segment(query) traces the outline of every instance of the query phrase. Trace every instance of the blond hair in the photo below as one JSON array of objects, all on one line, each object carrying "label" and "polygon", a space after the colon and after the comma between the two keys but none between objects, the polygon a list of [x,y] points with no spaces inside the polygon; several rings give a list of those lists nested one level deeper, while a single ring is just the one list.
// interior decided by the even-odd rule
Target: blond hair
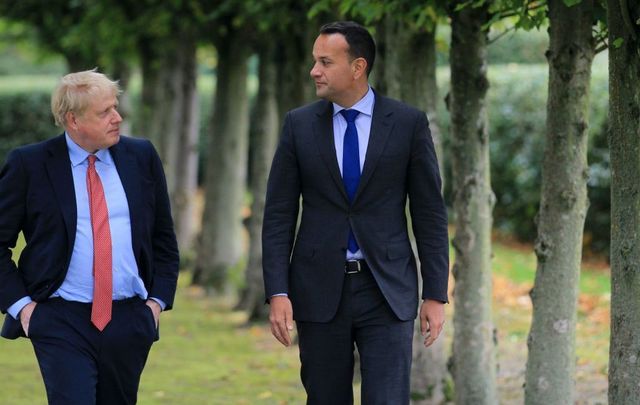
[{"label": "blond hair", "polygon": [[107,76],[101,73],[97,72],[97,68],[90,70],[73,73],[68,74],[62,77],[51,98],[51,108],[56,124],[61,127],[65,127],[66,121],[66,113],[73,112],[78,115],[82,115],[93,99],[107,94],[112,95],[117,97],[121,92],[118,82],[110,80]]}]

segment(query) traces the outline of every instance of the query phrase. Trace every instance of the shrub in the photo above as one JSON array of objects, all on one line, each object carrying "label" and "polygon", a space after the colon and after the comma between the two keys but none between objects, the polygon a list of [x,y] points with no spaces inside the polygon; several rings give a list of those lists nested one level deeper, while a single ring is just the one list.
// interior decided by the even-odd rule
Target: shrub
[{"label": "shrub", "polygon": [[50,93],[34,91],[25,93],[5,94],[0,94],[0,162],[4,163],[8,152],[18,146],[43,140],[62,132],[62,130],[55,127],[50,110]]}]

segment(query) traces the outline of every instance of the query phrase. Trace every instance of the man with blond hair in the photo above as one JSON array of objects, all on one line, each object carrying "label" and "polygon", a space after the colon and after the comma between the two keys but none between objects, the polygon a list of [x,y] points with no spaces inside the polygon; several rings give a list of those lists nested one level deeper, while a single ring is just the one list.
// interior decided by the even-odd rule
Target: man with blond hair
[{"label": "man with blond hair", "polygon": [[[160,311],[172,308],[177,281],[179,260],[162,163],[150,142],[121,136],[119,130],[122,119],[117,110],[119,85],[94,69],[65,75],[53,93],[51,105],[56,124],[64,128],[63,134],[43,142],[18,148],[12,151],[0,173],[0,311],[7,313],[1,333],[4,338],[15,339],[21,336],[30,338],[40,367],[50,404],[135,404],[142,371],[152,344],[157,339]],[[17,266],[11,252],[21,231],[26,242]]]}]

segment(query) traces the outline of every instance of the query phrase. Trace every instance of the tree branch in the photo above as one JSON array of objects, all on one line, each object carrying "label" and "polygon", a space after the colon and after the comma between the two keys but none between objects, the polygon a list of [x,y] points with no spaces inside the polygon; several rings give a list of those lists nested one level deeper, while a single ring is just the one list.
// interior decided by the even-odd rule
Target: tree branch
[{"label": "tree branch", "polygon": [[500,16],[500,19],[517,16],[521,14],[525,14],[529,12],[529,11],[533,11],[546,6],[546,1],[544,1],[532,6],[529,6],[529,2],[528,0],[522,10],[512,10],[506,9],[502,11],[495,13]]},{"label": "tree branch", "polygon": [[501,33],[497,35],[493,38],[489,39],[487,45],[489,45],[493,43],[501,38],[511,31],[515,30],[515,26],[513,26],[506,29],[506,30]]}]

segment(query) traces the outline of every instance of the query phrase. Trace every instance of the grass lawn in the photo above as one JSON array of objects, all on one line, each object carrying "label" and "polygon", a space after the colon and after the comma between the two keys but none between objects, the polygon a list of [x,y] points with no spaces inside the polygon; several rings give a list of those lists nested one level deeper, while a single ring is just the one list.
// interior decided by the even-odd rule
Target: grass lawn
[{"label": "grass lawn", "polygon": [[[298,377],[299,367],[297,347],[284,348],[273,339],[266,324],[246,325],[244,313],[232,312],[230,302],[205,297],[200,289],[189,286],[188,274],[182,273],[174,310],[163,314],[161,320],[161,340],[154,345],[142,378],[139,395],[139,404],[304,404],[304,392]],[[497,243],[494,247],[494,315],[498,333],[498,386],[502,404],[523,404],[524,369],[527,355],[526,342],[531,316],[531,305],[528,295],[535,275],[535,257],[529,249]],[[609,332],[609,279],[606,271],[587,269],[583,271],[578,316],[576,386],[579,404],[606,403],[606,380]],[[10,341],[0,338],[0,367],[5,371],[0,382],[3,405],[46,404],[44,388],[30,342],[25,339]],[[447,329],[445,335],[448,351],[453,330]],[[447,306],[449,320],[455,304]],[[448,321],[449,329],[454,322]]]}]

